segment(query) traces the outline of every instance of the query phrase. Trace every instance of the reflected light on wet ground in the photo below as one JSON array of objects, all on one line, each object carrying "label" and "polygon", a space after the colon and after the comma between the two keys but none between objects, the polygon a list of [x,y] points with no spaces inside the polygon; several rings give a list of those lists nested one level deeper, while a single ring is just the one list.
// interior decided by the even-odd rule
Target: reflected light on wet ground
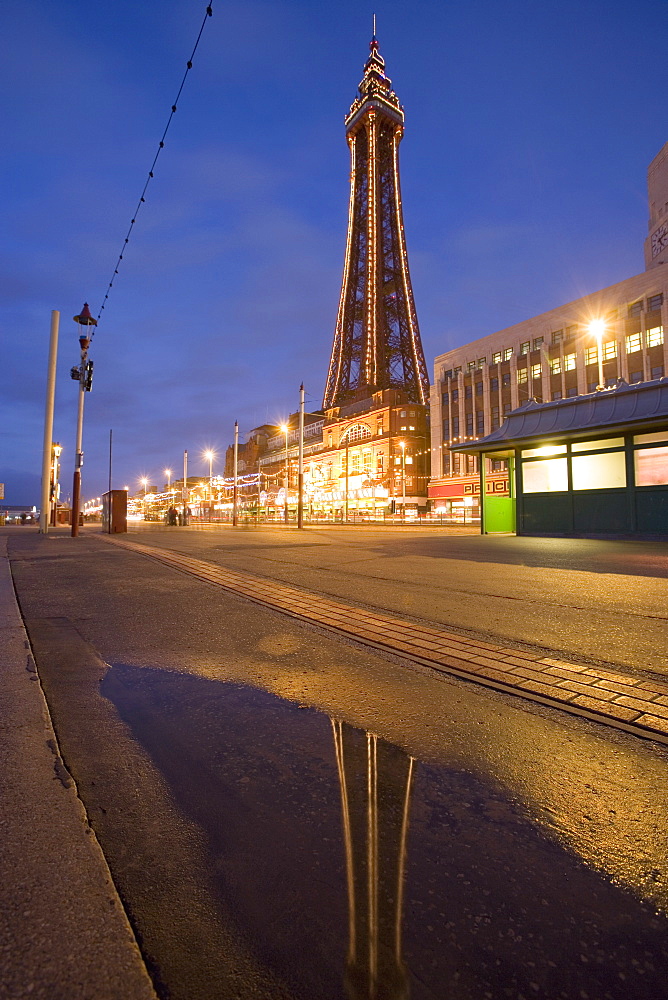
[{"label": "reflected light on wet ground", "polygon": [[[428,1000],[470,1000],[541,997],[558,1000],[655,1000],[664,995],[668,972],[668,920],[637,892],[613,883],[605,873],[606,844],[600,843],[601,864],[585,860],[571,842],[548,828],[541,811],[555,817],[554,829],[568,825],[569,790],[557,765],[546,783],[538,772],[527,778],[522,796],[480,764],[466,746],[441,761],[424,761],[374,734],[257,689],[177,672],[117,665],[107,672],[101,689],[164,777],[177,807],[202,831],[208,848],[206,878],[216,899],[256,957],[295,1000]],[[633,851],[633,820],[643,803],[644,789],[635,802],[632,791],[626,804],[629,853]],[[561,786],[561,794],[541,799],[542,786]],[[211,968],[212,998],[217,996],[217,969]],[[578,813],[578,802],[570,800],[570,813]]]}]

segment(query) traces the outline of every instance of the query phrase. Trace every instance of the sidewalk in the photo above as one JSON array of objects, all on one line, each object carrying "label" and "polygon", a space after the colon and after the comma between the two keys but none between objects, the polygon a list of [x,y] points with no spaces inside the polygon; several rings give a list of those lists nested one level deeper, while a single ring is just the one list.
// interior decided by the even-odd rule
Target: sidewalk
[{"label": "sidewalk", "polygon": [[88,824],[84,808],[60,754],[15,597],[7,555],[7,536],[0,533],[0,754],[3,764],[0,770],[0,999],[11,1000],[155,1000],[155,993],[98,842]]},{"label": "sidewalk", "polygon": [[370,646],[407,658],[430,668],[600,722],[668,744],[668,681],[631,672],[584,665],[462,636],[439,626],[424,625],[379,611],[373,612],[335,599],[270,580],[236,572],[183,554],[116,536],[101,536],[108,541],[149,557],[206,581],[233,591],[261,604],[331,629]]}]

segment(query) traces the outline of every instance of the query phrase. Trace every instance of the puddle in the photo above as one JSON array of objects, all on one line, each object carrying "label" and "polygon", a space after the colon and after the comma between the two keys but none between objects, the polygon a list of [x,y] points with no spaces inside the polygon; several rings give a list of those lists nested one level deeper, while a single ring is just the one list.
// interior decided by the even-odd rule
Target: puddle
[{"label": "puddle", "polygon": [[[178,807],[202,832],[207,846],[206,876],[218,902],[256,958],[295,1000],[490,1000],[539,997],[557,1000],[655,1000],[664,994],[668,973],[668,920],[599,873],[557,842],[499,785],[481,772],[422,763],[392,744],[314,709],[305,709],[259,690],[167,671],[115,666],[108,671],[101,689],[162,774]],[[211,997],[219,997],[219,969],[210,968]]]}]

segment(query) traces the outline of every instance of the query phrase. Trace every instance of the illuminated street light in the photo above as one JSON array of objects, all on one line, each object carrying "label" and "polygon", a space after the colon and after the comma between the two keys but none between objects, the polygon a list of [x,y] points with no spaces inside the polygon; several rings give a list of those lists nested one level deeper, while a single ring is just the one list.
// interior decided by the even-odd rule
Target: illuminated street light
[{"label": "illuminated street light", "polygon": [[603,372],[602,340],[606,327],[605,320],[599,318],[591,320],[588,326],[589,333],[596,338],[597,342],[598,374],[599,383],[598,388],[601,389],[605,388]]},{"label": "illuminated street light", "polygon": [[212,490],[212,479],[213,461],[216,454],[211,450],[206,450],[203,457],[209,462],[209,520],[212,520],[213,499]]},{"label": "illuminated street light", "polygon": [[406,443],[400,440],[399,445],[402,451],[402,518],[405,519],[406,496],[406,492],[405,485],[406,487],[405,474],[405,453]]},{"label": "illuminated street light", "polygon": [[172,470],[170,469],[166,469],[165,468],[164,473],[167,477],[167,491],[169,492],[171,486],[171,482]]},{"label": "illuminated street light", "polygon": [[285,436],[285,462],[284,485],[284,492],[285,496],[284,501],[284,520],[287,525],[288,521],[288,488],[289,484],[288,457],[288,437],[289,429],[287,425],[284,424],[279,427]]}]

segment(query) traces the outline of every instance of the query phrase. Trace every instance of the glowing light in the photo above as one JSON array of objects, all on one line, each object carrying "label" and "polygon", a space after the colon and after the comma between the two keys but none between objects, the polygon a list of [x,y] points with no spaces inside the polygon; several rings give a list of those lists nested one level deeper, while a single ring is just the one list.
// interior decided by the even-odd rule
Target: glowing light
[{"label": "glowing light", "polygon": [[551,456],[563,453],[563,446],[544,446],[534,450],[536,455]]},{"label": "glowing light", "polygon": [[592,319],[588,325],[589,332],[595,337],[600,340],[605,332],[606,326],[605,319]]}]

